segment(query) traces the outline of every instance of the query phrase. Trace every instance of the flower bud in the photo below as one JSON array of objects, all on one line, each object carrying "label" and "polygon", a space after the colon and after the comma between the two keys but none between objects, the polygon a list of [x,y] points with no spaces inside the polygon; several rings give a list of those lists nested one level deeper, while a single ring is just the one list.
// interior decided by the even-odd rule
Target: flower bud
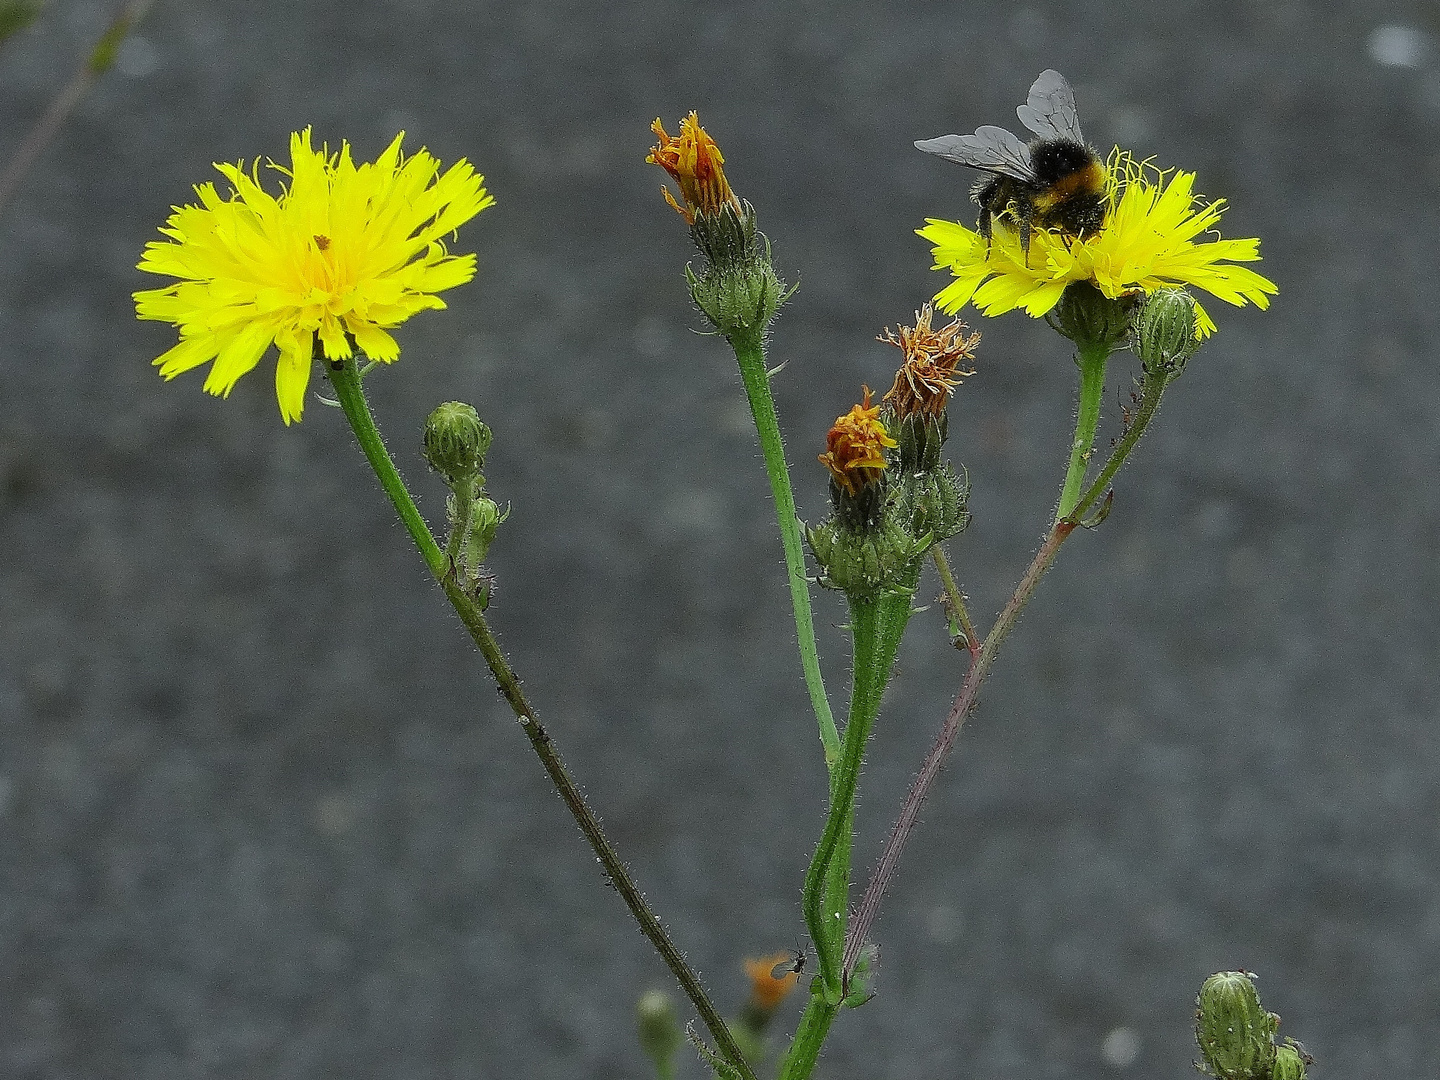
[{"label": "flower bud", "polygon": [[927,552],[933,541],[930,533],[918,538],[910,536],[891,513],[883,513],[874,525],[859,530],[847,525],[838,513],[813,529],[806,527],[806,537],[821,572],[817,580],[823,587],[841,590],[853,599],[873,599],[885,593],[913,587],[918,560]]},{"label": "flower bud", "polygon": [[485,561],[499,525],[509,516],[509,505],[502,512],[495,502],[481,491],[476,496],[470,508],[470,517],[468,529],[464,542],[463,564],[470,567],[478,567]]},{"label": "flower bud", "polygon": [[937,414],[914,413],[901,419],[888,409],[882,413],[881,418],[887,429],[893,432],[898,443],[897,468],[902,474],[930,471],[940,467],[942,448],[948,437],[948,412],[942,411]]},{"label": "flower bud", "polygon": [[1295,1040],[1287,1038],[1285,1044],[1277,1048],[1276,1055],[1268,1080],[1305,1080],[1307,1067],[1311,1060],[1309,1056]]},{"label": "flower bud", "polygon": [[655,1064],[658,1074],[664,1076],[673,1074],[672,1058],[684,1041],[673,1003],[667,994],[658,990],[650,990],[641,996],[636,1007],[638,1035],[642,1048]]},{"label": "flower bud", "polygon": [[471,482],[479,475],[487,451],[492,441],[492,432],[479,418],[474,408],[466,403],[453,401],[441,404],[431,413],[426,422],[423,439],[423,453],[431,467],[452,487]]},{"label": "flower bud", "polygon": [[966,480],[957,475],[949,463],[943,463],[927,471],[904,474],[897,483],[892,513],[912,537],[929,536],[933,543],[946,540],[964,530],[970,521],[967,505],[969,488]]},{"label": "flower bud", "polygon": [[698,276],[687,266],[686,278],[693,301],[726,338],[751,335],[763,330],[774,317],[784,299],[785,289],[767,256],[761,258],[724,265],[712,263]]},{"label": "flower bud", "polygon": [[827,451],[817,458],[831,473],[831,496],[840,524],[855,530],[864,530],[878,523],[886,502],[886,451],[898,447],[880,419],[881,406],[871,406],[871,392],[868,386],[863,388],[863,400],[838,418],[827,434]]},{"label": "flower bud", "polygon": [[1049,320],[1054,328],[1081,348],[1105,346],[1112,351],[1123,346],[1131,331],[1131,321],[1137,300],[1135,296],[1125,295],[1112,299],[1107,297],[1088,281],[1074,281],[1066,287]]},{"label": "flower bud", "polygon": [[1148,376],[1169,380],[1177,377],[1200,344],[1196,331],[1196,302],[1185,289],[1162,288],[1149,295],[1135,318],[1135,349]]},{"label": "flower bud", "polygon": [[693,301],[726,338],[752,337],[764,331],[785,298],[785,287],[774,270],[767,238],[757,230],[754,206],[738,198],[729,186],[723,169],[724,155],[693,113],[682,119],[679,136],[669,136],[658,118],[651,127],[659,138],[646,161],[663,167],[680,189],[680,200],[662,187],[666,200],[686,221],[705,264],[698,275],[687,266],[686,275]]},{"label": "flower bud", "polygon": [[1211,976],[1204,982],[1198,997],[1196,1039],[1212,1075],[1223,1080],[1270,1080],[1272,1067],[1277,1057],[1273,1037],[1278,1027],[1278,1018],[1263,1009],[1251,975],[1244,972],[1222,972]]}]

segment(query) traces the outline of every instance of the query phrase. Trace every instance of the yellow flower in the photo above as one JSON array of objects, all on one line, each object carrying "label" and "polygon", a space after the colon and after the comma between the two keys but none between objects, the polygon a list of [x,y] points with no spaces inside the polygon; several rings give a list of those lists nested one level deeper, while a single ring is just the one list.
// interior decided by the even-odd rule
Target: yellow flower
[{"label": "yellow flower", "polygon": [[731,206],[738,215],[742,213],[741,205],[729,186],[722,167],[724,159],[719,147],[699,123],[697,113],[693,111],[680,121],[680,135],[668,136],[660,119],[653,121],[652,130],[661,141],[650,151],[646,161],[664,168],[680,188],[685,205],[681,205],[662,184],[662,190],[667,202],[693,226],[696,213],[717,215],[725,205]]},{"label": "yellow flower", "polygon": [[871,407],[871,392],[867,385],[864,389],[863,401],[838,418],[827,435],[827,452],[817,458],[831,473],[837,485],[854,497],[862,488],[878,480],[885,469],[884,449],[898,447],[898,442],[889,435],[883,423],[879,420],[880,406]]},{"label": "yellow flower", "polygon": [[[917,233],[934,244],[935,269],[949,269],[956,279],[934,297],[941,309],[952,314],[971,301],[983,314],[994,316],[1018,307],[1037,318],[1052,310],[1071,281],[1091,281],[1107,298],[1174,285],[1192,285],[1238,307],[1250,302],[1264,310],[1278,288],[1262,275],[1234,263],[1260,260],[1258,239],[1215,239],[1196,242],[1195,238],[1215,226],[1225,207],[1224,199],[1206,203],[1193,194],[1194,173],[1158,171],[1116,149],[1107,166],[1107,217],[1102,230],[1082,240],[1052,230],[1034,231],[1027,260],[1015,230],[998,221],[990,243],[974,231],[958,223],[932,219]],[[1216,328],[1209,315],[1197,304],[1197,335],[1204,338]]]},{"label": "yellow flower", "polygon": [[401,350],[388,331],[422,309],[447,306],[434,293],[468,282],[475,273],[475,255],[449,255],[441,238],[493,203],[480,177],[463,158],[441,175],[439,162],[424,150],[402,158],[400,133],[374,163],[354,164],[348,142],[335,154],[312,148],[310,128],[291,136],[291,166],[269,165],[289,179],[277,197],[262,190],[257,161],[248,174],[242,164],[216,164],[234,190],[223,199],[211,181],[195,186],[201,204],[178,207],[160,231],[171,240],[148,243],[138,269],[182,279],[166,287],[134,293],[139,319],[176,323],[181,341],[153,362],[166,380],[213,360],[204,389],[224,397],[274,343],[279,351],[275,388],[284,422],[300,420],[314,356],[347,360],[358,346],[371,360],[393,362]]}]

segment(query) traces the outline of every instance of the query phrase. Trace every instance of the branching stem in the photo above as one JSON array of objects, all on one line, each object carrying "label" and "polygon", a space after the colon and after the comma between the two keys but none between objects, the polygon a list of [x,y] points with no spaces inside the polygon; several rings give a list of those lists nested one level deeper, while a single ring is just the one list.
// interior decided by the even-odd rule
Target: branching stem
[{"label": "branching stem", "polygon": [[978,650],[973,651],[970,665],[960,689],[903,802],[847,935],[842,967],[846,980],[853,972],[922,805],[965,720],[978,701],[979,692],[999,650],[1066,538],[1080,525],[1080,516],[1103,496],[1110,481],[1136,445],[1155,414],[1167,382],[1164,376],[1146,376],[1142,383],[1139,406],[1095,482],[1080,495],[1086,461],[1094,436],[1105,356],[1092,353],[1088,364],[1082,347],[1080,405],[1077,411],[1077,428],[1064,490],[1076,492],[1072,497],[1063,494],[1060,505],[1069,509],[1055,521],[1012,595]]},{"label": "branching stem", "polygon": [[380,436],[362,390],[354,359],[326,364],[339,401],[365,455],[426,562],[483,655],[495,679],[550,778],[601,863],[608,878],[627,905],[642,930],[666,962],[714,1038],[721,1056],[745,1080],[755,1080],[755,1075],[717,1009],[712,1004],[699,979],[644,898],[564,764],[552,738],[538,721],[475,599],[457,581],[453,562],[441,551],[400,476]]}]

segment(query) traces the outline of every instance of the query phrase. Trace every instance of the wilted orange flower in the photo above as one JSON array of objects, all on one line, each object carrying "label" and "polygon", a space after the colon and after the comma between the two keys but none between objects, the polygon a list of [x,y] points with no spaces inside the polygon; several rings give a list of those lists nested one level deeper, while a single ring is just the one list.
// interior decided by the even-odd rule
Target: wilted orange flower
[{"label": "wilted orange flower", "polygon": [[827,452],[817,458],[829,470],[837,484],[853,497],[863,487],[878,480],[885,467],[884,449],[898,447],[897,441],[891,438],[879,418],[880,406],[871,407],[871,390],[865,386],[863,403],[853,406],[849,412],[839,417],[827,435]]},{"label": "wilted orange flower", "polygon": [[783,952],[744,961],[745,971],[751,982],[751,996],[753,1005],[762,1012],[771,1012],[794,990],[799,981],[800,974],[792,969],[785,970],[776,978],[775,971],[781,965],[791,960],[790,954]]},{"label": "wilted orange flower", "polygon": [[958,318],[942,328],[931,330],[932,305],[927,303],[916,314],[915,327],[900,326],[897,333],[888,328],[876,340],[898,346],[905,358],[892,386],[883,399],[901,419],[919,413],[938,417],[944,410],[950,395],[962,377],[975,374],[973,369],[961,366],[961,362],[971,360],[981,335],[977,332],[965,337],[966,324]]},{"label": "wilted orange flower", "polygon": [[694,224],[695,213],[716,214],[728,203],[738,215],[743,209],[726,181],[722,167],[724,158],[717,144],[699,124],[697,112],[693,111],[680,121],[680,136],[668,136],[659,117],[651,126],[660,141],[650,152],[646,161],[663,167],[679,186],[685,205],[681,205],[662,184],[662,191],[667,201],[690,224]]}]

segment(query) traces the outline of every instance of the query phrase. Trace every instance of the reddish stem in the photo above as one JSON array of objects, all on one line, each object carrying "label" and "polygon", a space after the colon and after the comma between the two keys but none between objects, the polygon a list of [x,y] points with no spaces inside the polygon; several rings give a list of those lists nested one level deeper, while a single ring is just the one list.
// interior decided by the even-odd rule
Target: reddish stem
[{"label": "reddish stem", "polygon": [[1062,519],[1054,524],[991,630],[978,650],[972,650],[972,660],[963,683],[941,728],[925,757],[902,805],[899,816],[888,837],[880,860],[872,874],[855,917],[850,924],[842,961],[842,969],[847,987],[891,878],[897,867],[906,842],[917,821],[920,809],[967,716],[977,702],[980,688],[997,654],[1001,643],[1011,630],[1040,580],[1053,562],[1063,541],[1076,527],[1074,520]]}]

